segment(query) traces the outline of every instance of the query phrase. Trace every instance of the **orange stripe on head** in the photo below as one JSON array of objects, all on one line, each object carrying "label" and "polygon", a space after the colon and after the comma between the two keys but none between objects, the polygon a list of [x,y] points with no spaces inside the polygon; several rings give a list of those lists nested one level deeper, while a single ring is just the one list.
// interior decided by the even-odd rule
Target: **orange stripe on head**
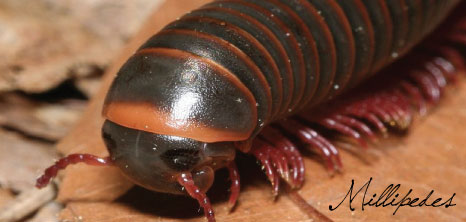
[{"label": "orange stripe on head", "polygon": [[173,119],[170,114],[166,113],[157,109],[154,105],[147,103],[115,102],[105,106],[104,114],[107,119],[117,124],[130,128],[163,135],[170,135],[193,139],[199,141],[211,143],[213,142],[232,141],[242,141],[248,139],[254,128],[253,126],[249,131],[241,132],[237,132],[226,129],[217,129],[192,121],[186,121]]}]

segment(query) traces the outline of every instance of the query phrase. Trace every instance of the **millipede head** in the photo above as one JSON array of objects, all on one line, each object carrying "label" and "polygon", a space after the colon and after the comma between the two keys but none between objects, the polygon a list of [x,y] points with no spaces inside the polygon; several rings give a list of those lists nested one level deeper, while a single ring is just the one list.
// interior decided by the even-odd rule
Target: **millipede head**
[{"label": "millipede head", "polygon": [[102,130],[103,139],[109,151],[113,164],[121,169],[124,174],[132,181],[148,189],[160,192],[179,194],[185,194],[185,190],[177,181],[179,177],[182,173],[191,173],[195,184],[201,191],[206,192],[212,184],[214,179],[214,170],[227,166],[235,158],[235,150],[234,143],[228,142],[206,143],[183,137],[156,134],[135,129],[124,127],[107,120],[104,124]]}]

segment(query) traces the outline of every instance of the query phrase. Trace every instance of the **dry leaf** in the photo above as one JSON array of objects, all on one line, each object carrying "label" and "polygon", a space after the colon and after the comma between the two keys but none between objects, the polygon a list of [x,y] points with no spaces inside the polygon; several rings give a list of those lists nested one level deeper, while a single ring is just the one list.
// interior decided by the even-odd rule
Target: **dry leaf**
[{"label": "dry leaf", "polygon": [[7,203],[13,199],[14,199],[14,194],[9,190],[10,189],[0,188],[0,208],[1,208]]},{"label": "dry leaf", "polygon": [[126,39],[139,29],[141,23],[146,17],[162,0],[123,0],[119,1],[107,0],[96,1],[92,0],[69,0],[65,1],[45,0],[24,1],[12,0],[1,0],[0,5],[0,47],[3,51],[0,55],[0,92],[18,89],[29,92],[42,92],[54,87],[70,77],[78,77],[92,74],[100,67],[105,66],[126,41]]},{"label": "dry leaf", "polygon": [[56,141],[66,135],[69,131],[71,126],[75,124],[84,110],[85,105],[85,101],[72,100],[64,101],[57,103],[50,103],[34,101],[16,94],[9,93],[2,96],[0,100],[0,125],[19,131],[26,135],[51,141]]},{"label": "dry leaf", "polygon": [[12,200],[3,206],[0,210],[0,222],[15,222],[20,220],[24,218],[34,212],[39,208],[52,200],[56,195],[56,190],[54,186],[50,186],[40,190],[35,188],[22,192]]},{"label": "dry leaf", "polygon": [[62,209],[62,205],[59,204],[55,202],[50,202],[50,203],[41,208],[34,217],[26,221],[29,222],[59,222],[57,216]]},{"label": "dry leaf", "polygon": [[92,77],[81,78],[76,81],[75,80],[76,87],[88,97],[90,98],[91,97],[97,93],[100,87],[101,83],[101,76],[90,76]]},{"label": "dry leaf", "polygon": [[48,166],[53,161],[56,156],[55,152],[50,144],[44,144],[40,142],[28,140],[16,134],[2,130],[0,130],[0,156],[0,185],[5,188],[9,188],[15,191],[22,191],[34,188],[35,180],[42,170]]}]

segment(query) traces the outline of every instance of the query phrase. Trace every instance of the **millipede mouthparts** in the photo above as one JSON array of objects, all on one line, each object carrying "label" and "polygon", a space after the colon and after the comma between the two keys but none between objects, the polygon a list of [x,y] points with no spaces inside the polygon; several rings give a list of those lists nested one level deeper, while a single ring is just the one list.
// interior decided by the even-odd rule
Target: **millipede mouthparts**
[{"label": "millipede mouthparts", "polygon": [[329,171],[338,171],[344,167],[337,147],[322,130],[351,139],[363,149],[371,142],[393,130],[402,131],[408,129],[415,115],[422,115],[439,102],[446,87],[457,81],[459,73],[465,72],[463,55],[466,43],[466,3],[458,0],[223,0],[210,3],[181,17],[147,40],[121,68],[111,86],[104,103],[103,114],[106,120],[102,128],[102,136],[110,155],[103,158],[87,154],[73,154],[59,160],[37,180],[37,187],[45,187],[65,166],[82,162],[90,165],[118,167],[134,183],[153,191],[188,195],[197,200],[202,208],[208,221],[215,221],[214,212],[206,193],[213,183],[215,171],[222,168],[228,168],[231,180],[230,209],[235,205],[240,194],[240,177],[234,160],[237,152],[253,155],[261,164],[272,187],[273,195],[278,195],[281,183],[286,183],[293,189],[298,189],[304,184],[304,164],[299,149],[307,149],[318,154]]}]

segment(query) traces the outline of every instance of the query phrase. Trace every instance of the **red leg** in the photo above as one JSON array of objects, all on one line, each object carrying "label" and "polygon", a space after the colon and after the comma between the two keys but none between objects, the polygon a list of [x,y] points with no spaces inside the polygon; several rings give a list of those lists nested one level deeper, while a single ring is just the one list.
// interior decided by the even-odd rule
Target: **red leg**
[{"label": "red leg", "polygon": [[410,99],[418,109],[419,114],[421,115],[425,115],[427,112],[427,106],[425,100],[422,95],[422,94],[419,89],[407,81],[402,81],[400,84],[400,86],[404,92],[406,92],[410,98]]},{"label": "red leg", "polygon": [[440,95],[440,93],[436,87],[435,86],[435,85],[429,77],[419,72],[412,72],[414,73],[410,73],[411,78],[415,81],[417,85],[425,95],[427,97],[428,101],[435,104],[439,99]]},{"label": "red leg", "polygon": [[279,189],[280,177],[288,183],[293,188],[297,188],[301,186],[304,180],[304,165],[302,157],[296,147],[279,131],[269,126],[262,131],[259,137],[254,140],[251,152],[261,163],[265,171],[267,176],[273,187],[273,194],[277,196]]},{"label": "red leg", "polygon": [[373,125],[382,133],[385,138],[387,135],[388,130],[387,129],[381,120],[374,114],[370,112],[366,109],[356,109],[352,107],[343,112],[342,113],[349,116],[353,116],[359,118],[364,119],[371,123]]},{"label": "red leg", "polygon": [[233,160],[227,167],[229,171],[229,177],[231,182],[230,191],[230,196],[228,204],[229,210],[231,211],[234,207],[236,205],[240,190],[240,178],[238,170],[235,162]]},{"label": "red leg", "polygon": [[286,155],[287,161],[291,168],[292,173],[291,174],[291,178],[285,179],[292,188],[297,188],[303,185],[304,179],[304,164],[303,159],[296,146],[290,141],[278,130],[271,127],[267,127],[263,129],[260,135],[268,142],[274,147],[282,151]]},{"label": "red leg", "polygon": [[209,199],[204,192],[201,191],[195,184],[192,177],[191,173],[181,173],[177,179],[179,184],[183,186],[191,197],[197,200],[200,206],[203,208],[205,216],[208,220],[210,222],[216,222],[214,212]]},{"label": "red leg", "polygon": [[288,165],[287,156],[280,150],[275,147],[271,146],[271,147],[275,148],[269,151],[270,157],[275,166],[275,167],[280,175],[285,181],[289,181],[289,169]]},{"label": "red leg", "polygon": [[441,69],[433,63],[431,62],[427,62],[425,65],[425,70],[429,72],[432,75],[440,89],[444,89],[445,88],[447,84],[447,80],[445,75]]},{"label": "red leg", "polygon": [[[454,68],[459,66],[457,65],[453,65],[453,63],[457,64],[458,62],[463,60],[460,55],[455,53],[448,53],[447,57],[455,57],[454,61],[455,60],[460,60],[455,62],[450,62],[453,59],[448,59],[448,60],[442,57],[437,57],[434,59],[434,63],[439,67],[441,68],[446,77],[448,81],[456,82],[456,71],[458,71]],[[459,57],[460,58],[456,58],[457,57]]]},{"label": "red leg", "polygon": [[301,129],[291,129],[286,127],[292,127],[285,124],[281,124],[282,127],[295,135],[304,143],[310,145],[310,147],[322,157],[326,164],[327,169],[332,173],[334,172],[336,167],[335,166],[333,160],[333,155],[329,148],[319,140],[316,137],[317,133],[315,132],[307,132]]},{"label": "red leg", "polygon": [[273,191],[274,196],[278,195],[279,187],[279,178],[277,170],[274,166],[274,164],[271,160],[270,153],[270,151],[275,148],[258,138],[256,138],[253,142],[251,152],[261,163],[269,180],[271,183],[273,188],[272,193]]},{"label": "red leg", "polygon": [[462,55],[456,50],[450,47],[446,46],[442,46],[442,44],[429,44],[426,48],[430,50],[439,57],[433,58],[433,62],[444,71],[446,78],[453,83],[457,82],[457,70],[464,70],[464,59]]},{"label": "red leg", "polygon": [[304,130],[306,130],[308,134],[312,134],[315,136],[316,140],[323,144],[324,146],[328,147],[328,149],[331,153],[333,157],[332,160],[332,162],[336,171],[340,171],[343,167],[339,153],[339,152],[333,144],[322,136],[313,130],[309,128],[305,128]]},{"label": "red leg", "polygon": [[396,103],[399,108],[401,112],[401,115],[405,118],[404,122],[405,121],[411,122],[412,116],[412,112],[410,104],[408,98],[408,96],[403,94],[401,90],[397,87],[393,90],[392,90],[391,94],[393,94],[392,99],[394,103]]},{"label": "red leg", "polygon": [[291,134],[294,135],[305,144],[311,145],[311,148],[318,152],[323,157],[330,172],[332,173],[336,170],[339,170],[342,166],[338,150],[329,142],[319,134],[315,131],[304,125],[295,120],[287,119],[289,120],[281,121],[278,123],[283,129],[287,131]]},{"label": "red leg", "polygon": [[405,129],[410,125],[411,121],[410,115],[402,108],[400,101],[392,100],[395,99],[389,96],[385,95],[381,95],[382,100],[384,101],[377,105],[379,106],[388,113],[391,117],[391,118],[389,122],[392,127],[397,127],[401,129]]},{"label": "red leg", "polygon": [[376,141],[376,137],[372,130],[371,130],[369,126],[368,126],[364,123],[354,118],[349,117],[344,115],[337,114],[331,117],[331,118],[337,121],[341,122],[341,123],[354,128],[358,130],[358,131],[362,133],[374,142]]},{"label": "red leg", "polygon": [[389,123],[394,119],[392,115],[388,111],[383,109],[379,106],[378,102],[375,102],[369,105],[368,106],[369,111],[373,113],[381,119],[382,119],[383,122],[388,123]]},{"label": "red leg", "polygon": [[465,69],[464,57],[457,51],[451,48],[447,47],[442,47],[438,49],[440,54],[442,55],[442,57],[438,57],[435,61],[436,64],[440,66],[448,73],[447,78],[454,83],[457,81],[457,71],[464,71]]},{"label": "red leg", "polygon": [[72,154],[65,157],[55,162],[55,164],[46,169],[43,175],[38,178],[36,182],[36,187],[41,188],[45,187],[50,181],[53,178],[57,175],[58,171],[66,168],[69,164],[85,163],[89,165],[98,166],[112,166],[112,160],[108,157],[103,158],[88,154]]},{"label": "red leg", "polygon": [[356,140],[363,148],[367,148],[367,144],[366,142],[359,133],[346,125],[343,124],[331,118],[325,118],[319,121],[319,123],[325,127],[329,129],[332,129],[337,131],[340,133]]}]

